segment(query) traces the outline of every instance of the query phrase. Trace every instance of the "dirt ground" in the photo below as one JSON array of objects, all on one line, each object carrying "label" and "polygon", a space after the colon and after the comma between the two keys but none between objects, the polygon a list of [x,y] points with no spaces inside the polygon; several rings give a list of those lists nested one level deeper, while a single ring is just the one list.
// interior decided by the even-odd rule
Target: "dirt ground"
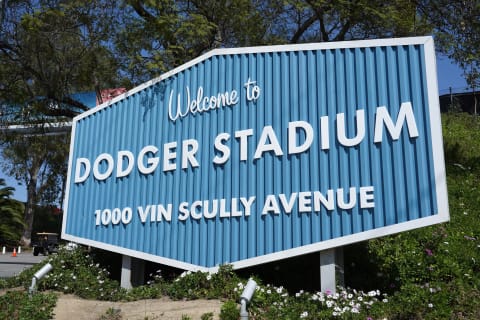
[{"label": "dirt ground", "polygon": [[102,315],[106,316],[108,308],[119,309],[122,320],[131,319],[153,320],[154,319],[181,319],[184,315],[193,320],[200,319],[203,314],[210,312],[214,314],[214,319],[219,319],[220,310],[222,303],[218,300],[173,301],[167,298],[129,302],[113,302],[90,300],[82,299],[73,295],[68,295],[60,294],[54,312],[54,320],[94,320],[99,319]]}]

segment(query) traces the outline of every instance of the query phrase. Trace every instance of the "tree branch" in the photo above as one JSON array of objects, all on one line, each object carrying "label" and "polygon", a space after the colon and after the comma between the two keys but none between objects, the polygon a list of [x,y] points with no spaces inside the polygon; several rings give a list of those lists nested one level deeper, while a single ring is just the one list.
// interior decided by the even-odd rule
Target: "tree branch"
[{"label": "tree branch", "polygon": [[142,5],[142,4],[140,0],[131,0],[127,2],[132,6],[132,7],[138,15],[146,20],[151,23],[155,23],[156,18],[145,9]]},{"label": "tree branch", "polygon": [[315,14],[305,21],[295,33],[292,38],[291,37],[290,43],[298,43],[298,41],[300,38],[308,29],[317,19],[317,15]]}]

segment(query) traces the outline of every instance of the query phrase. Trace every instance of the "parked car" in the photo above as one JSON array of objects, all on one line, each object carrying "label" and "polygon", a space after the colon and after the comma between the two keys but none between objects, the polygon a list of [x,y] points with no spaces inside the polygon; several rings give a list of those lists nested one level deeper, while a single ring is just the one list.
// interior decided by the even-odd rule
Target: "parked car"
[{"label": "parked car", "polygon": [[58,242],[59,240],[58,233],[40,232],[38,233],[37,234],[37,239],[33,244],[33,255],[37,257],[40,253],[44,255],[47,255],[58,252],[58,246],[59,246]]}]

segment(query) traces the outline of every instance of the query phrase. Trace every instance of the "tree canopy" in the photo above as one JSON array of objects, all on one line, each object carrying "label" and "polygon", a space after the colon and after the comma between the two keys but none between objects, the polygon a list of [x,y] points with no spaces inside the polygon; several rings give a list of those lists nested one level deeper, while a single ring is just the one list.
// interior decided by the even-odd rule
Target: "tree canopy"
[{"label": "tree canopy", "polygon": [[116,47],[130,78],[135,83],[142,82],[169,70],[194,58],[211,49],[221,47],[249,46],[307,42],[319,42],[402,36],[422,35],[429,31],[430,27],[418,13],[416,5],[410,1],[322,0],[280,0],[198,1],[192,0],[176,1],[170,0],[154,1],[128,0],[124,5],[127,12],[124,16],[123,25],[116,37]]},{"label": "tree canopy", "polygon": [[480,86],[480,2],[475,0],[456,0],[452,1],[442,0],[427,0],[419,2],[419,10],[423,16],[425,16],[434,28],[437,46],[440,50],[459,65],[464,72],[465,78],[469,86],[473,88]]},{"label": "tree canopy", "polygon": [[16,245],[20,237],[21,232],[24,225],[23,218],[23,212],[24,208],[22,203],[11,198],[15,189],[6,185],[5,179],[0,179],[0,243],[5,244],[7,243],[12,245]]},{"label": "tree canopy", "polygon": [[117,65],[113,55],[106,45],[112,34],[110,27],[115,19],[115,1],[6,1],[4,19],[1,27],[2,33],[0,37],[0,102],[15,121],[38,122],[49,120],[53,117],[63,117],[70,118],[88,109],[82,102],[73,98],[73,93],[114,85],[118,80]]}]

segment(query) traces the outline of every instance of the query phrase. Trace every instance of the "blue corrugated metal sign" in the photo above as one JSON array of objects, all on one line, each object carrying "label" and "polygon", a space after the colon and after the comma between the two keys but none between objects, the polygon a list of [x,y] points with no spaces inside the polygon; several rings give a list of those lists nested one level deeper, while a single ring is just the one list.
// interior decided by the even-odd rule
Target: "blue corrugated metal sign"
[{"label": "blue corrugated metal sign", "polygon": [[62,235],[66,239],[136,257],[186,269],[210,269],[230,262],[237,268],[330,248],[449,220],[433,40],[429,37],[413,38],[214,50],[74,119]]}]

